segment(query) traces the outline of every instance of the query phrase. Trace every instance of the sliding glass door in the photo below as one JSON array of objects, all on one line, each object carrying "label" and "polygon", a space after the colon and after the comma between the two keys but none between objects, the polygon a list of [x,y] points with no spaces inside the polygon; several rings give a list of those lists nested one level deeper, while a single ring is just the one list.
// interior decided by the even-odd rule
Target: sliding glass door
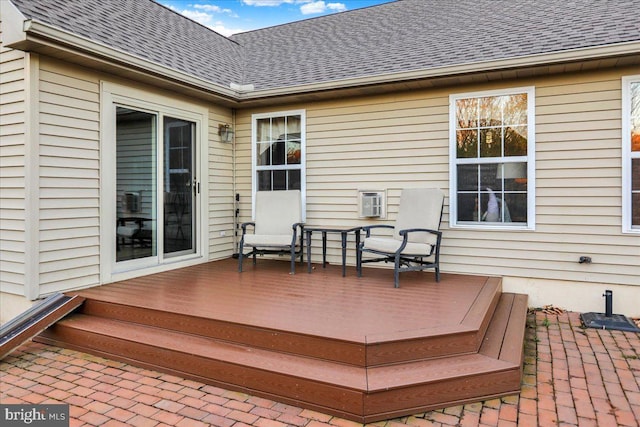
[{"label": "sliding glass door", "polygon": [[154,112],[141,111],[123,106],[116,106],[116,198],[115,202],[117,215],[116,234],[116,263],[140,266],[160,264],[166,259],[195,253],[196,197],[199,191],[195,173],[195,139],[196,126],[194,122],[167,116]]},{"label": "sliding glass door", "polygon": [[194,178],[194,139],[195,125],[191,122],[174,118],[164,117],[164,151],[165,155],[163,172],[164,176],[164,246],[163,253],[168,257],[192,253],[195,249],[194,234],[194,197],[198,191],[197,184]]}]

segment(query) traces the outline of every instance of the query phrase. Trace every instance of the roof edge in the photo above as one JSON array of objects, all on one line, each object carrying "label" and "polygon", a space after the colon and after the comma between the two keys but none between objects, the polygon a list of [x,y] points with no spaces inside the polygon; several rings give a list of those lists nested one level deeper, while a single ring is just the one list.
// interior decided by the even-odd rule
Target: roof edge
[{"label": "roof edge", "polygon": [[640,54],[640,41],[629,42],[575,49],[496,60],[467,63],[463,64],[397,73],[382,74],[355,78],[276,88],[238,93],[239,99],[243,101],[262,98],[299,94],[389,83],[444,77],[465,74],[487,72],[508,69],[513,69],[582,61],[635,54]]},{"label": "roof edge", "polygon": [[[239,92],[226,87],[148,60],[143,58],[78,35],[35,20],[25,20],[22,30],[23,38],[17,38],[11,43],[5,43],[9,47],[14,47],[19,49],[21,44],[31,41],[38,43],[41,39],[58,43],[66,47],[71,47],[83,53],[102,59],[106,59],[135,68],[192,86],[204,91],[235,100],[239,97]],[[10,3],[2,1],[1,3]]]},{"label": "roof edge", "polygon": [[259,90],[238,90],[185,73],[62,29],[32,19],[28,19],[9,1],[0,1],[1,7],[0,14],[3,18],[3,39],[6,46],[18,49],[24,48],[30,42],[50,45],[55,42],[65,48],[72,48],[82,54],[89,55],[100,60],[114,62],[121,66],[139,70],[198,89],[211,95],[217,95],[238,102],[317,92],[436,78],[509,69],[514,69],[627,55],[640,53],[640,41],[604,45],[488,61],[483,61],[404,72],[383,74]]}]

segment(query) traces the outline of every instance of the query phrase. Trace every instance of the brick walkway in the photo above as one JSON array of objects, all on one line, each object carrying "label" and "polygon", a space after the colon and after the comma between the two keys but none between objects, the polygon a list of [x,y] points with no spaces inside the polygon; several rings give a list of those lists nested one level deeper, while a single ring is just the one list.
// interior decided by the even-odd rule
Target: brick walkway
[{"label": "brick walkway", "polygon": [[[324,426],[347,427],[359,425],[350,421],[156,372],[142,369],[78,352],[29,342],[0,364],[0,403],[66,403],[70,404],[71,426],[234,426],[284,427],[291,426],[320,427]],[[551,315],[538,312],[529,316],[522,390],[520,395],[460,406],[377,423],[376,426],[576,426],[640,426],[640,334],[582,328],[578,313]]]}]

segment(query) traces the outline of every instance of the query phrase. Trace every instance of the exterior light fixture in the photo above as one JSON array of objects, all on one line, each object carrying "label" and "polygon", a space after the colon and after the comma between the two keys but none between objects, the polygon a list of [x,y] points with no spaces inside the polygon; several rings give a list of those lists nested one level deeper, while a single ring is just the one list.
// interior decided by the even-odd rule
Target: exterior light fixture
[{"label": "exterior light fixture", "polygon": [[218,134],[220,137],[221,142],[228,143],[232,142],[233,140],[233,136],[234,132],[233,129],[230,124],[219,124]]}]

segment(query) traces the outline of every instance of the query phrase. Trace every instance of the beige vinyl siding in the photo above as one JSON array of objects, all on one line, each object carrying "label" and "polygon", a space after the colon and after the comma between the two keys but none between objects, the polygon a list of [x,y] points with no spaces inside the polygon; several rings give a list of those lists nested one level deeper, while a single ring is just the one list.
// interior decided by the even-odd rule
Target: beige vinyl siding
[{"label": "beige vinyl siding", "polygon": [[[637,241],[621,234],[621,136],[620,132],[621,94],[620,90],[622,71],[578,74],[530,81],[536,89],[536,232],[490,233],[479,231],[459,232],[451,230],[457,238],[446,252],[446,259],[456,271],[532,278],[635,285],[640,271],[640,246]],[[592,256],[593,265],[580,265],[577,261],[581,255]]]},{"label": "beige vinyl siding", "polygon": [[[306,109],[307,223],[311,225],[354,225],[391,222],[396,216],[400,192],[403,187],[434,186],[449,192],[449,135],[448,98],[450,94],[528,86],[534,86],[536,91],[536,230],[520,231],[449,228],[449,198],[446,199],[443,220],[442,269],[448,272],[633,285],[640,285],[640,243],[637,236],[622,235],[621,230],[621,76],[634,71],[621,69],[603,72],[588,72],[543,78],[419,91],[238,112],[237,186],[241,196],[241,221],[249,221],[251,213],[251,114],[283,110]],[[387,191],[389,221],[358,218],[356,193],[358,189]],[[338,236],[331,236],[330,261],[339,262]],[[589,265],[577,264],[581,255],[591,256],[594,262]],[[313,240],[313,252],[315,261],[320,252],[318,239]],[[349,263],[354,265],[353,244],[349,243]]]},{"label": "beige vinyl siding", "polygon": [[26,205],[25,201],[26,123],[26,58],[23,52],[0,47],[0,216],[0,285],[3,292],[25,295],[25,276],[27,261],[25,256],[26,248]]},{"label": "beige vinyl siding", "polygon": [[[395,217],[401,189],[405,182],[418,181],[430,182],[434,186],[446,188],[448,176],[448,148],[440,142],[447,137],[447,99],[427,92],[416,98],[379,97],[359,100],[350,105],[343,106],[329,105],[307,110],[307,220],[309,224],[348,225],[371,224],[378,222],[358,217],[357,190],[386,190],[389,218]],[[333,257],[338,256],[339,235],[330,235]],[[314,253],[321,253],[319,238],[313,241]],[[426,116],[433,118],[427,124],[422,118]]]},{"label": "beige vinyl siding", "polygon": [[96,75],[57,61],[42,60],[40,66],[40,94],[39,117],[40,155],[40,261],[39,266],[41,294],[99,284],[99,242],[100,236],[99,213],[99,81]]},{"label": "beige vinyl siding", "polygon": [[[444,189],[448,188],[448,146],[442,142],[448,138],[448,96],[444,91],[437,93],[424,92],[418,96],[400,95],[371,97],[310,104],[296,104],[278,108],[238,112],[237,186],[241,196],[241,222],[250,221],[251,214],[251,113],[304,109],[306,113],[306,224],[311,225],[371,225],[381,221],[360,219],[357,212],[357,190],[387,190],[388,214],[390,218],[395,217],[401,189],[411,182],[427,182]],[[339,235],[329,234],[328,254],[333,262],[340,261]],[[321,252],[319,239],[312,239],[314,259]],[[349,263],[354,264],[352,241],[349,245]],[[425,123],[424,117],[431,117],[431,121]]]},{"label": "beige vinyl siding", "polygon": [[[100,284],[100,122],[100,81],[104,80],[130,86],[131,82],[48,58],[42,58],[40,66],[40,196],[40,271],[41,294],[62,290],[76,289]],[[229,258],[233,252],[233,222],[232,144],[219,143],[218,123],[232,123],[231,110],[209,104],[208,141],[201,142],[208,145],[208,166],[203,175],[209,191],[203,199],[208,205],[208,214],[203,221],[208,221],[209,237],[209,259]],[[166,96],[174,96],[182,102],[186,101],[201,105],[198,100],[186,98],[136,83],[136,88]],[[101,230],[106,234],[112,230]]]},{"label": "beige vinyl siding", "polygon": [[235,214],[235,197],[233,181],[233,144],[220,142],[218,131],[218,124],[232,124],[232,118],[228,110],[220,108],[209,107],[208,157],[209,170],[208,177],[208,193],[204,198],[204,202],[208,204],[209,240],[209,259],[214,260],[228,258],[236,251],[234,234]]}]

